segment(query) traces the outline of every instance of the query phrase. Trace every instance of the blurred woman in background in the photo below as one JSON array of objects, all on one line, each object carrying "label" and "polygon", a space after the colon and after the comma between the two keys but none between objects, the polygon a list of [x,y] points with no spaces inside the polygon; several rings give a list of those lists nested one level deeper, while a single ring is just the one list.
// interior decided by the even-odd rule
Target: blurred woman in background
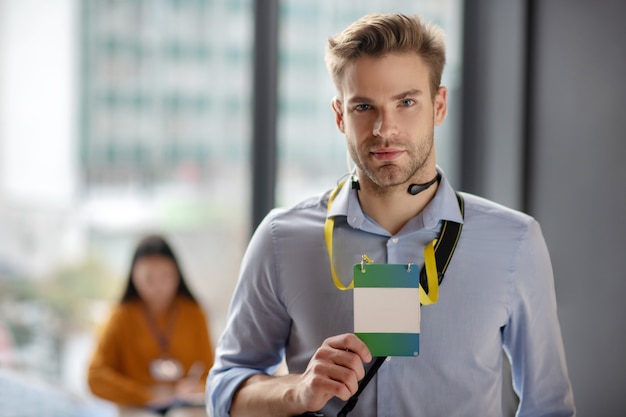
[{"label": "blurred woman in background", "polygon": [[160,415],[169,416],[206,416],[204,405],[205,382],[208,371],[212,365],[214,356],[206,315],[188,287],[172,249],[163,237],[153,234],[141,240],[135,250],[125,291],[119,303],[113,310],[109,320],[101,335],[88,370],[88,383],[91,390],[96,396],[117,403],[122,417],[139,417]]}]

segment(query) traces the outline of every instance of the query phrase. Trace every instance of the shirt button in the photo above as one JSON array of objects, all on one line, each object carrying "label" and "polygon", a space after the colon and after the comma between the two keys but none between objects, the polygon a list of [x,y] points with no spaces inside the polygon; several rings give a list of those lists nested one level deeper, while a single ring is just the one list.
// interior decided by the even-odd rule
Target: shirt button
[{"label": "shirt button", "polygon": [[395,245],[398,241],[398,238],[392,238],[392,241]]}]

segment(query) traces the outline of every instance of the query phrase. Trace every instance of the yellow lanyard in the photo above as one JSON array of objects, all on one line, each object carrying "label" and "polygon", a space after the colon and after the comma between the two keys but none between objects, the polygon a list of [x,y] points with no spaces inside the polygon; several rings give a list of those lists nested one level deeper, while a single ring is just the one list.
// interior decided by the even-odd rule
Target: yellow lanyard
[{"label": "yellow lanyard", "polygon": [[[429,292],[427,294],[420,285],[419,291],[420,303],[423,305],[428,305],[436,303],[438,299],[438,286],[439,286],[435,256],[434,247],[438,239],[435,239],[427,245],[424,250],[425,267]],[[332,205],[339,191],[346,181],[345,179],[331,192],[328,202],[327,215],[324,227],[324,234],[330,262],[331,273],[334,284],[339,290],[347,290],[355,288],[353,279],[348,286],[344,286],[339,279],[334,267],[333,256],[333,241],[334,218],[328,215]]]}]

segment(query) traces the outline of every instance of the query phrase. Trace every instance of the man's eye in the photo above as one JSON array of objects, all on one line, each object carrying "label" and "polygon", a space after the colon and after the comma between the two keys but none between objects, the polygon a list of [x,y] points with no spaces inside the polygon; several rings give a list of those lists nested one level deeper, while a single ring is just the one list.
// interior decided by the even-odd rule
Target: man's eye
[{"label": "man's eye", "polygon": [[371,106],[367,104],[360,104],[355,106],[355,110],[358,112],[365,111],[371,108]]},{"label": "man's eye", "polygon": [[402,106],[403,106],[407,107],[412,105],[416,102],[412,99],[410,99],[406,98],[408,99],[403,99],[401,102]]}]

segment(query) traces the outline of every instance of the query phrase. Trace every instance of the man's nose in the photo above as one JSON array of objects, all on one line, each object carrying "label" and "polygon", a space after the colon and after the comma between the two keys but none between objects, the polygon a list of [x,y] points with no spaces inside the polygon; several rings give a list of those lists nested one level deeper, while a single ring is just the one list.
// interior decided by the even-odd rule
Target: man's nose
[{"label": "man's nose", "polygon": [[373,135],[377,137],[387,138],[396,136],[398,132],[397,119],[388,111],[382,110],[378,112],[373,128]]}]

